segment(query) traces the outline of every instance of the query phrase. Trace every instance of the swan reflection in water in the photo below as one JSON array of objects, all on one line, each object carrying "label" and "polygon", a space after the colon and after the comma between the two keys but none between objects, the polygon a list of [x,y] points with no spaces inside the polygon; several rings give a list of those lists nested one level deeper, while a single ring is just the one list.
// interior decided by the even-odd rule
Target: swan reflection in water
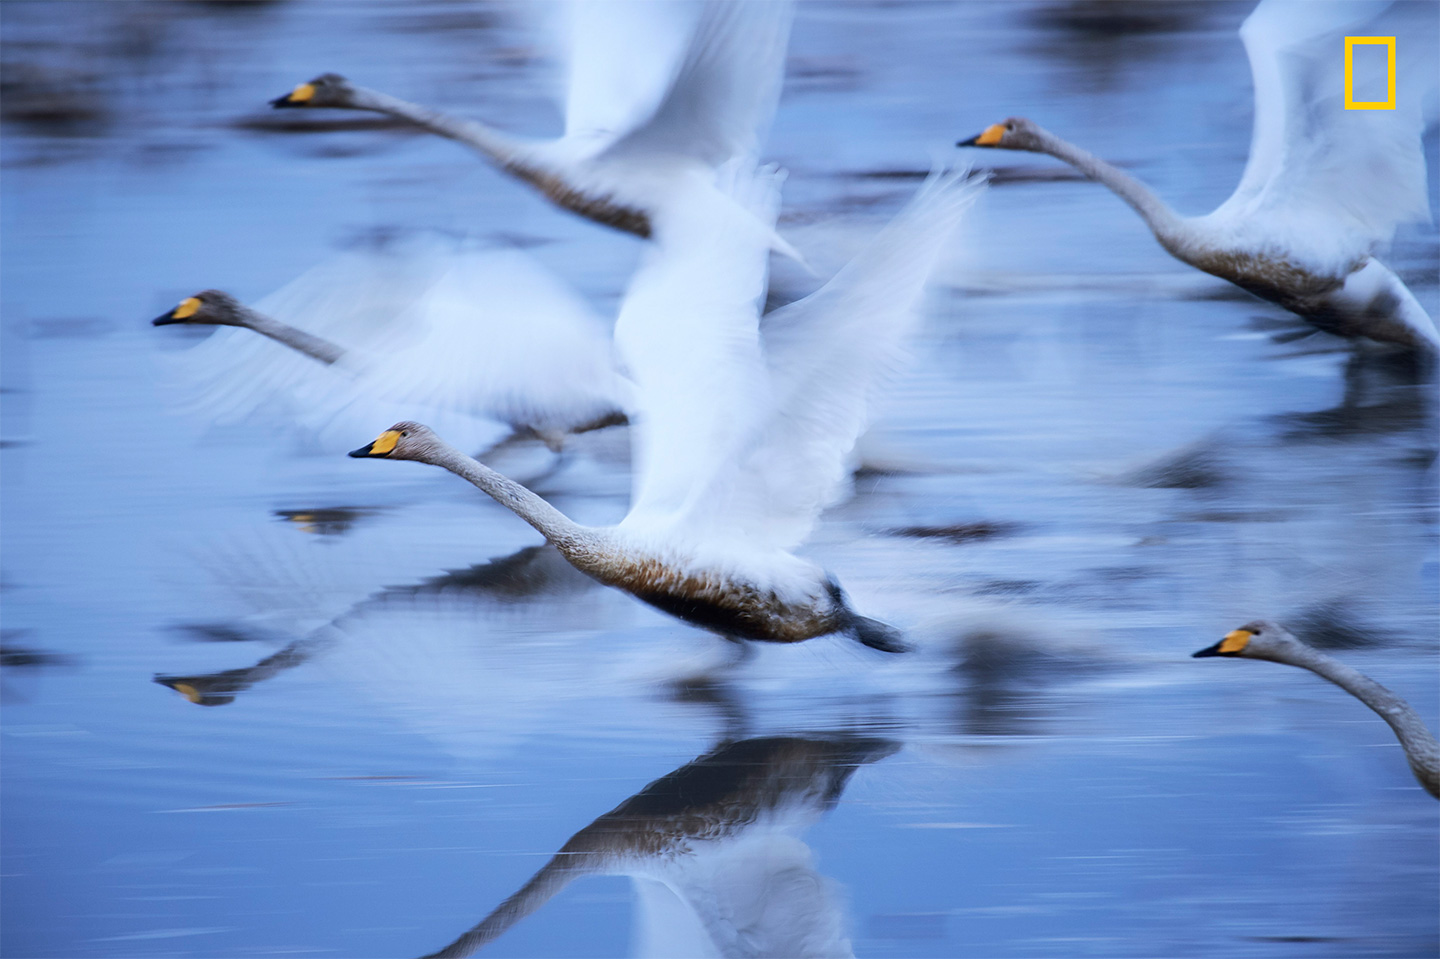
[{"label": "swan reflection in water", "polygon": [[[318,657],[335,645],[348,622],[392,604],[426,599],[466,597],[483,602],[516,602],[539,597],[552,597],[588,590],[597,585],[573,568],[550,546],[529,546],[509,555],[402,586],[385,587],[351,607],[335,619],[250,666],[199,675],[156,674],[153,681],[179,692],[196,705],[217,706],[232,703],[240,692]],[[182,630],[207,640],[222,631],[227,639],[262,639],[239,625],[182,626]]]},{"label": "swan reflection in water", "polygon": [[797,837],[836,803],[856,768],[888,757],[901,747],[895,740],[834,733],[822,736],[753,738],[724,744],[652,783],[572,836],[534,876],[474,927],[426,959],[469,956],[538,909],[576,879],[590,875],[627,875],[635,881],[639,922],[638,955],[787,956],[852,956],[842,908],[828,881],[815,870],[810,849]]}]

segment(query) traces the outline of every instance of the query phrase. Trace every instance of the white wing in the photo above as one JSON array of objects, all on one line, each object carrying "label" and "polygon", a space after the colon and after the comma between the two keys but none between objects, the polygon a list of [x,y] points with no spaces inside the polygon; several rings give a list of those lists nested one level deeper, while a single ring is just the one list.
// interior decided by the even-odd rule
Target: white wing
[{"label": "white wing", "polygon": [[565,136],[570,137],[594,137],[612,140],[630,131],[653,115],[675,78],[700,11],[699,3],[668,0],[571,0],[560,22],[568,55],[565,102]]},{"label": "white wing", "polygon": [[[1240,28],[1255,79],[1255,128],[1249,161],[1238,189],[1214,216],[1271,225],[1277,235],[1312,248],[1313,260],[1352,259],[1389,240],[1399,222],[1429,217],[1424,155],[1421,140],[1425,102],[1435,89],[1433,47],[1420,39],[1436,33],[1434,4],[1401,4],[1394,11],[1400,23],[1366,23],[1389,5],[1359,0],[1264,0]],[[1344,36],[1381,32],[1397,35],[1396,110],[1346,110],[1344,104]]]},{"label": "white wing", "polygon": [[637,421],[632,432],[636,489],[625,525],[632,527],[674,526],[752,435],[769,404],[768,379],[760,345],[758,318],[767,278],[769,237],[778,203],[779,175],[770,170],[755,173],[732,165],[727,193],[695,179],[671,207],[630,284],[614,332],[621,358],[637,389]]},{"label": "white wing", "polygon": [[462,412],[540,430],[566,431],[624,410],[630,401],[629,385],[617,372],[610,333],[582,299],[532,258],[516,250],[482,250],[453,255],[443,275],[376,337],[366,343],[352,391],[355,396],[380,395],[397,401]]},{"label": "white wing", "polygon": [[348,352],[330,368],[247,329],[223,329],[183,357],[189,375],[200,382],[201,407],[217,421],[235,420],[276,403],[314,431],[341,418],[371,431],[399,418],[457,413],[557,432],[601,419],[628,403],[628,386],[615,370],[611,341],[601,323],[580,298],[522,252],[511,250],[458,251],[448,242],[424,239],[401,244],[397,250],[352,252],[335,257],[254,305],[259,312],[337,343]]},{"label": "white wing", "polygon": [[791,549],[805,539],[820,511],[834,499],[846,479],[846,456],[865,427],[873,396],[903,360],[907,340],[918,323],[925,283],[945,240],[984,188],[984,178],[962,171],[931,175],[901,213],[872,240],[868,247],[820,290],[767,316],[762,331],[773,405],[749,445],[716,476],[690,521],[707,529],[707,536],[736,535],[780,549]]},{"label": "white wing", "polygon": [[[354,250],[332,257],[252,305],[260,312],[351,350],[380,334],[397,316],[409,309],[442,274],[446,262],[430,244],[404,243],[393,249]],[[289,416],[309,428],[318,429],[329,416],[321,407],[346,386],[346,377],[310,358],[250,330],[226,327],[217,330],[201,344],[174,357],[177,377],[187,386],[197,413],[217,423],[237,422],[260,413]]]},{"label": "white wing", "polygon": [[652,117],[606,151],[609,156],[674,155],[690,157],[715,167],[734,157],[755,156],[772,120],[780,90],[793,7],[789,0],[710,0],[703,8],[676,77]]}]

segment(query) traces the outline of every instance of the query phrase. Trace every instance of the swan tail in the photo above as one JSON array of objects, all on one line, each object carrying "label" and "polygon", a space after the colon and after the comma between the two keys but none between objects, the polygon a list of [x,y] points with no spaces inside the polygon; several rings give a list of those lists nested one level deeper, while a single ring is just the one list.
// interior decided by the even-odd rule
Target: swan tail
[{"label": "swan tail", "polygon": [[873,619],[856,615],[849,630],[854,639],[870,648],[889,653],[903,653],[912,651],[913,647],[904,641],[902,633],[893,627]]}]

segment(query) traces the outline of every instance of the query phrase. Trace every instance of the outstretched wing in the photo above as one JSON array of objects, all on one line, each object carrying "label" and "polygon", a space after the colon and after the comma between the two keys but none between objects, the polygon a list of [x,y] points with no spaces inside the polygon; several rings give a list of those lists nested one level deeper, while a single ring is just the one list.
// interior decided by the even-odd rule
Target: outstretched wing
[{"label": "outstretched wing", "polygon": [[610,333],[580,296],[529,256],[514,249],[488,249],[452,254],[442,275],[377,336],[367,342],[352,388],[352,396],[383,396],[393,400],[496,419],[521,427],[562,432],[623,412],[630,401],[628,384],[617,372]]},{"label": "outstretched wing", "polygon": [[773,117],[783,79],[785,56],[793,9],[789,0],[711,0],[703,4],[675,77],[652,115],[609,148],[610,156],[679,155],[717,166],[734,157],[756,155]]},{"label": "outstretched wing", "polygon": [[446,239],[420,237],[386,250],[351,251],[327,261],[256,304],[256,310],[338,344],[346,352],[331,368],[247,329],[222,329],[183,357],[186,375],[196,382],[200,408],[217,421],[235,420],[276,406],[311,430],[323,430],[335,423],[360,424],[364,433],[400,418],[426,419],[471,440],[476,429],[466,419],[481,418],[558,433],[625,411],[630,389],[616,369],[609,332],[578,295],[524,253],[509,249],[462,250]]},{"label": "outstretched wing", "polygon": [[[444,256],[429,240],[384,248],[346,251],[316,266],[252,305],[260,312],[351,350],[362,349],[415,303],[444,272]],[[187,388],[193,408],[203,417],[219,423],[242,421],[259,413],[287,416],[312,429],[319,429],[329,417],[328,403],[348,385],[346,375],[248,329],[220,328],[199,345],[175,357],[175,374]]]},{"label": "outstretched wing", "polygon": [[723,191],[697,179],[681,189],[632,280],[618,318],[615,336],[623,364],[638,389],[632,443],[636,485],[631,510],[624,522],[629,528],[676,528],[755,432],[769,404],[769,380],[761,350],[758,319],[767,279],[769,234],[778,204],[779,175],[770,169],[756,173],[737,164],[725,171]]},{"label": "outstretched wing", "polygon": [[909,337],[917,325],[926,281],[945,241],[984,188],[985,178],[962,171],[932,174],[904,210],[873,239],[867,248],[820,290],[767,316],[761,329],[773,404],[750,443],[716,478],[693,522],[780,549],[792,549],[808,535],[820,511],[834,500],[847,478],[847,455],[867,423],[873,397],[902,363]]},{"label": "outstretched wing", "polygon": [[[1421,139],[1427,102],[1436,89],[1434,51],[1418,40],[1436,33],[1436,8],[1431,4],[1401,4],[1386,13],[1389,4],[1359,0],[1264,0],[1240,28],[1255,82],[1255,127],[1249,160],[1238,189],[1214,215],[1267,224],[1283,235],[1314,247],[1311,257],[1320,262],[1354,258],[1389,240],[1400,223],[1429,217],[1424,154]],[[1380,34],[1397,36],[1396,110],[1345,109],[1345,35]]]},{"label": "outstretched wing", "polygon": [[613,139],[629,132],[653,115],[677,75],[701,8],[692,0],[572,0],[554,19],[553,25],[561,34],[561,44],[568,52],[565,83],[565,136]]}]

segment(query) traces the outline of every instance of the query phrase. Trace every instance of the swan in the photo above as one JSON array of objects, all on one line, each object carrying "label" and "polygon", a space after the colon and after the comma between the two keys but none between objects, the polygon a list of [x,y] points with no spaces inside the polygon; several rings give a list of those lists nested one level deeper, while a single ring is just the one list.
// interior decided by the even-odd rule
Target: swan
[{"label": "swan", "polygon": [[[155,325],[215,325],[249,329],[292,350],[289,356],[263,341],[243,342],[250,335],[218,336],[186,352],[187,374],[202,382],[203,400],[217,420],[234,419],[276,395],[287,397],[306,416],[324,418],[351,404],[372,405],[374,398],[492,419],[508,424],[518,435],[533,435],[557,451],[568,435],[625,423],[632,387],[616,369],[611,334],[578,296],[522,252],[505,249],[454,251],[420,240],[386,251],[351,251],[319,265],[260,302],[266,309],[250,308],[222,290],[202,290],[151,322]],[[279,317],[303,321],[318,333],[296,328]],[[346,340],[343,348],[321,332]]]},{"label": "swan", "polygon": [[424,959],[450,959],[472,955],[583,875],[629,875],[636,880],[647,928],[644,937],[653,955],[788,956],[852,956],[850,941],[843,936],[843,910],[813,866],[811,850],[796,836],[836,804],[855,769],[894,754],[900,744],[884,739],[839,735],[824,737],[763,737],[727,743],[657,780],[572,836],[546,865],[475,927]]},{"label": "swan", "polygon": [[1196,658],[1228,656],[1269,660],[1307,669],[1339,686],[1373,710],[1390,725],[1405,753],[1413,774],[1427,792],[1440,800],[1440,745],[1414,709],[1404,700],[1385,687],[1337,660],[1305,644],[1284,628],[1268,621],[1256,621],[1230,632],[1220,642],[1192,654]]},{"label": "swan", "polygon": [[[655,215],[668,203],[676,183],[697,175],[708,180],[727,160],[758,153],[774,112],[781,85],[792,10],[789,0],[746,2],[715,0],[699,5],[651,0],[585,0],[569,4],[569,49],[564,134],[554,140],[531,140],[508,135],[483,123],[462,119],[353,84],[340,74],[324,73],[270,102],[275,108],[336,108],[365,110],[393,116],[469,147],[502,170],[532,186],[558,206],[593,221],[645,238],[652,236]],[[799,261],[799,254],[772,232],[772,246]]]},{"label": "swan", "polygon": [[1375,12],[1376,4],[1263,1],[1240,27],[1255,83],[1254,130],[1248,164],[1234,194],[1208,216],[1181,217],[1137,179],[1022,117],[1011,117],[956,145],[1037,152],[1060,159],[1114,191],[1144,219],[1163,248],[1179,260],[1280,305],[1324,331],[1346,337],[1367,337],[1433,355],[1440,347],[1436,325],[1401,279],[1372,254],[1402,222],[1429,219],[1426,168],[1421,137],[1421,79],[1391,78],[1400,99],[1396,110],[1348,110],[1343,107],[1342,47],[1337,31]]},{"label": "swan", "polygon": [[908,206],[859,255],[816,293],[758,319],[766,285],[766,229],[778,208],[778,173],[750,171],[737,174],[723,203],[697,189],[687,216],[677,216],[650,247],[627,292],[616,327],[616,341],[637,389],[632,445],[636,481],[630,511],[617,526],[600,528],[578,525],[535,494],[447,444],[422,424],[401,421],[350,456],[421,461],[448,469],[480,488],[541,532],[580,570],[673,615],[732,638],[789,643],[840,631],[879,651],[905,651],[896,630],[854,613],[835,579],[791,551],[807,537],[821,509],[831,502],[846,477],[845,457],[865,425],[867,398],[902,349],[907,332],[915,325],[926,278],[944,240],[983,188],[984,180],[965,171],[931,175]]}]

